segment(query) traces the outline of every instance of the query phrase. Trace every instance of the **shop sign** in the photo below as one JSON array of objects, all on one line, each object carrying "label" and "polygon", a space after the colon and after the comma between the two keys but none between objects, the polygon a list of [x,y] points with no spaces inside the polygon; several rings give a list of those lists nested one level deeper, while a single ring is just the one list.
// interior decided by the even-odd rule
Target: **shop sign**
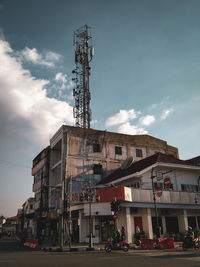
[{"label": "shop sign", "polygon": [[161,187],[157,187],[159,188],[156,188],[156,193],[158,197],[161,197],[162,195],[163,189]]},{"label": "shop sign", "polygon": [[166,188],[170,188],[171,186],[171,182],[170,178],[166,177],[164,180],[165,189]]}]

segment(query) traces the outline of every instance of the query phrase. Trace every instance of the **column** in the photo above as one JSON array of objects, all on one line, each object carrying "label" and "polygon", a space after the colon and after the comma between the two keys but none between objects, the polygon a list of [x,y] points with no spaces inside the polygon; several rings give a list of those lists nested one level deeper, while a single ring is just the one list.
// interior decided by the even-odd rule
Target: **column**
[{"label": "column", "polygon": [[152,220],[151,210],[149,207],[147,210],[147,221],[148,231],[148,235],[150,239],[153,239],[153,235]]},{"label": "column", "polygon": [[131,217],[130,208],[128,207],[126,207],[126,227],[127,239],[128,243],[132,243],[133,236],[131,235],[133,235],[132,230]]},{"label": "column", "polygon": [[79,217],[78,221],[79,227],[79,243],[83,242],[82,237],[82,221],[81,210],[79,210]]},{"label": "column", "polygon": [[187,231],[188,229],[188,221],[187,214],[187,210],[183,210],[183,217],[184,227],[184,231]]},{"label": "column", "polygon": [[166,227],[166,225],[165,216],[161,216],[162,222],[163,234],[165,234],[167,232]]}]

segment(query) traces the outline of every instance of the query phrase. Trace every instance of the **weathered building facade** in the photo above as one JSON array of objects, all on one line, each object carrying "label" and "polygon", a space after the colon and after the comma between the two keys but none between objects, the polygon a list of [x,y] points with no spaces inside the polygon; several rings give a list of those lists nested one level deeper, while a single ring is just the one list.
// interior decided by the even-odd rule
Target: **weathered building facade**
[{"label": "weathered building facade", "polygon": [[[135,162],[159,152],[173,156],[178,159],[178,149],[167,144],[167,142],[147,135],[128,135],[90,129],[86,129],[69,126],[62,126],[50,140],[50,148],[51,152],[50,163],[50,171],[49,186],[50,184],[49,199],[50,217],[58,222],[63,212],[70,209],[73,233],[72,237],[76,241],[83,242],[87,240],[89,232],[89,220],[91,216],[89,213],[89,204],[86,203],[86,211],[83,206],[79,208],[77,204],[81,202],[80,195],[84,188],[90,187],[94,186],[111,173],[118,168],[128,159]],[[98,212],[98,216],[101,215],[102,224],[106,225],[112,219],[112,215],[110,209],[110,203],[100,203],[101,208]],[[93,216],[92,221],[93,233],[100,231],[100,224],[95,224],[95,219]],[[104,240],[107,236],[94,235],[99,237],[95,241]],[[56,224],[61,229],[61,225]],[[68,203],[65,205],[67,199]]]},{"label": "weathered building facade", "polygon": [[22,206],[23,210],[23,230],[26,237],[32,237],[34,236],[35,228],[34,215],[35,217],[35,198],[31,197],[27,199]]},{"label": "weathered building facade", "polygon": [[49,175],[50,153],[50,147],[48,146],[39,153],[33,160],[32,170],[32,174],[34,177],[32,192],[33,191],[35,195],[35,206],[34,204],[35,212],[34,218],[35,226],[35,231],[34,236],[38,238],[47,234],[48,228],[48,212],[49,206],[48,208],[49,198]]}]

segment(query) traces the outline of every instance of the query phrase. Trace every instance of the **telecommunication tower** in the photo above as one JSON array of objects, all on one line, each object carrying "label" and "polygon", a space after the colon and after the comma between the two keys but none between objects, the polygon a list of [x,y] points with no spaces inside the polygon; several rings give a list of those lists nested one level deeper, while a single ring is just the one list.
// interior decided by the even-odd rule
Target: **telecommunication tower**
[{"label": "telecommunication tower", "polygon": [[72,80],[74,81],[76,86],[73,90],[73,95],[75,99],[75,104],[73,112],[74,117],[76,122],[76,126],[84,128],[90,128],[91,114],[90,105],[91,95],[89,89],[89,80],[90,72],[91,68],[90,68],[89,64],[92,59],[94,55],[94,49],[92,45],[91,28],[87,26],[89,25],[85,25],[75,31],[74,34],[75,58],[76,68],[71,72],[76,75]]}]

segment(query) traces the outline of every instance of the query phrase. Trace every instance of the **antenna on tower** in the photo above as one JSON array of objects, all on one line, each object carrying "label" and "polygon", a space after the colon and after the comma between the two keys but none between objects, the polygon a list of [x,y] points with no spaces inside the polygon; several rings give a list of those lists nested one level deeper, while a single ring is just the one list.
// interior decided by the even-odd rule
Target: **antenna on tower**
[{"label": "antenna on tower", "polygon": [[73,95],[75,99],[75,105],[73,110],[73,114],[76,122],[76,126],[84,128],[90,128],[91,114],[90,105],[91,95],[89,89],[89,78],[91,69],[89,64],[92,59],[94,55],[94,49],[92,45],[91,28],[85,25],[75,31],[74,34],[75,58],[76,68],[72,72],[76,76],[71,80],[74,81],[76,86],[73,90]]}]

